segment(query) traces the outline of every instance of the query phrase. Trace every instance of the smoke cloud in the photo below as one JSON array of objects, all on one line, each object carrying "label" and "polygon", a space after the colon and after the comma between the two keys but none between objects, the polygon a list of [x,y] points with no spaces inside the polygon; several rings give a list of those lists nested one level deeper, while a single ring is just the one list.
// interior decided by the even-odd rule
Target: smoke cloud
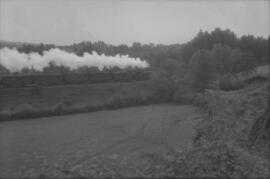
[{"label": "smoke cloud", "polygon": [[38,71],[42,71],[44,67],[49,66],[49,63],[52,62],[57,66],[62,65],[69,68],[70,70],[74,70],[80,67],[86,66],[89,67],[98,67],[99,70],[103,70],[104,67],[110,68],[113,67],[118,67],[124,69],[128,67],[137,68],[145,68],[149,66],[148,62],[138,59],[140,58],[132,58],[126,55],[120,56],[121,55],[111,56],[99,55],[95,52],[92,52],[92,54],[84,53],[83,56],[78,56],[75,54],[66,52],[57,48],[48,50],[43,52],[43,56],[37,53],[33,53],[27,54],[18,52],[16,49],[2,48],[0,51],[0,64],[12,72],[16,72],[16,71],[20,72],[24,68],[32,68]]}]

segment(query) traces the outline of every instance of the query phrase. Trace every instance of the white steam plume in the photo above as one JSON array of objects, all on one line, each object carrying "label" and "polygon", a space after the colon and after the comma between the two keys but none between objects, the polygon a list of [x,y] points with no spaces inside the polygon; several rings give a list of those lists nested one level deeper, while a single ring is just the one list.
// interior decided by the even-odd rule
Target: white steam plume
[{"label": "white steam plume", "polygon": [[24,68],[32,68],[39,71],[42,71],[44,67],[48,66],[50,62],[54,62],[56,66],[62,65],[72,70],[76,69],[83,66],[94,67],[98,67],[99,70],[103,70],[104,66],[109,68],[114,67],[118,67],[124,69],[128,67],[132,67],[143,68],[150,66],[146,61],[141,60],[138,58],[132,58],[126,55],[120,56],[121,55],[111,56],[99,55],[95,52],[92,52],[92,54],[84,53],[83,56],[78,56],[73,53],[69,53],[59,49],[52,49],[43,52],[43,56],[37,53],[33,53],[27,54],[18,52],[16,49],[2,48],[0,51],[0,64],[12,72],[20,71]]}]

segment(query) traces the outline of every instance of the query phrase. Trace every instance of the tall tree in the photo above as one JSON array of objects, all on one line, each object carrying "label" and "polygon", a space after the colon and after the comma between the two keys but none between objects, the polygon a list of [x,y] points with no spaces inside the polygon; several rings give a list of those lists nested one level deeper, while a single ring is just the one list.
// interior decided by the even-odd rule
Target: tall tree
[{"label": "tall tree", "polygon": [[190,65],[190,72],[192,75],[192,83],[194,84],[193,86],[198,89],[202,89],[204,87],[202,86],[207,86],[211,81],[213,78],[213,59],[209,51],[205,50],[200,50],[196,52],[195,52],[191,58]]}]

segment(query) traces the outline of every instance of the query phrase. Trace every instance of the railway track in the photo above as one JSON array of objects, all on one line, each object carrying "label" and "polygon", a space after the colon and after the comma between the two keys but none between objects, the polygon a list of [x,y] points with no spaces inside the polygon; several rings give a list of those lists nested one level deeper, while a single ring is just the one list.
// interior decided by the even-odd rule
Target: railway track
[{"label": "railway track", "polygon": [[54,86],[88,84],[107,83],[122,82],[145,81],[150,79],[151,72],[147,71],[141,72],[110,72],[88,73],[84,73],[64,74],[60,74],[38,75],[8,75],[0,76],[0,88],[18,88],[24,87],[47,86]]}]

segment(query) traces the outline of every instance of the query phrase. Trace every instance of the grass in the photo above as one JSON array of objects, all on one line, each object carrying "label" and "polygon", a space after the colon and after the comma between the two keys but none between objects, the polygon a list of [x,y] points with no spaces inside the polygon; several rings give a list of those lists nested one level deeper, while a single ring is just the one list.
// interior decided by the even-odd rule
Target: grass
[{"label": "grass", "polygon": [[134,105],[149,104],[156,100],[153,95],[153,89],[148,82],[136,82],[132,83],[122,83],[100,84],[72,86],[45,87],[23,88],[0,89],[0,102],[1,106],[0,113],[0,120],[22,119],[58,115],[64,115],[84,112],[88,112],[109,109],[114,109]]},{"label": "grass", "polygon": [[[10,165],[0,166],[0,172],[3,177],[10,175],[17,172],[20,177],[28,176],[30,178],[35,178],[40,173],[51,175],[49,178],[66,178],[58,172],[64,171],[81,174],[85,173],[85,177],[90,178],[98,177],[103,178],[110,176],[110,171],[116,168],[109,168],[116,166],[122,167],[122,174],[127,174],[131,162],[135,168],[139,173],[143,164],[149,160],[154,161],[156,155],[165,154],[173,149],[177,150],[191,145],[196,123],[198,118],[203,117],[203,113],[198,108],[187,105],[183,106],[179,105],[163,104],[161,105],[151,105],[106,111],[102,111],[93,113],[54,117],[40,119],[8,122],[1,123],[1,132],[3,140],[3,146],[1,150],[3,157],[3,161],[7,160],[17,166],[25,166],[21,170],[16,167],[9,169]],[[130,162],[127,166],[121,161],[115,160],[119,157],[121,159],[128,157]],[[20,155],[22,153],[26,154],[18,161],[16,156]],[[111,164],[109,158],[103,160],[99,157],[108,157],[113,159]],[[128,178],[138,176],[130,170],[131,174]],[[94,162],[99,162],[99,166],[95,166]],[[45,156],[37,159],[36,156]],[[23,164],[26,159],[28,161],[25,165]],[[120,173],[117,169],[114,173]],[[97,172],[92,170],[93,166]],[[93,177],[90,176],[92,171]],[[60,176],[54,175],[59,173]],[[43,162],[45,158],[47,162]],[[9,139],[12,139],[11,144]]]}]

